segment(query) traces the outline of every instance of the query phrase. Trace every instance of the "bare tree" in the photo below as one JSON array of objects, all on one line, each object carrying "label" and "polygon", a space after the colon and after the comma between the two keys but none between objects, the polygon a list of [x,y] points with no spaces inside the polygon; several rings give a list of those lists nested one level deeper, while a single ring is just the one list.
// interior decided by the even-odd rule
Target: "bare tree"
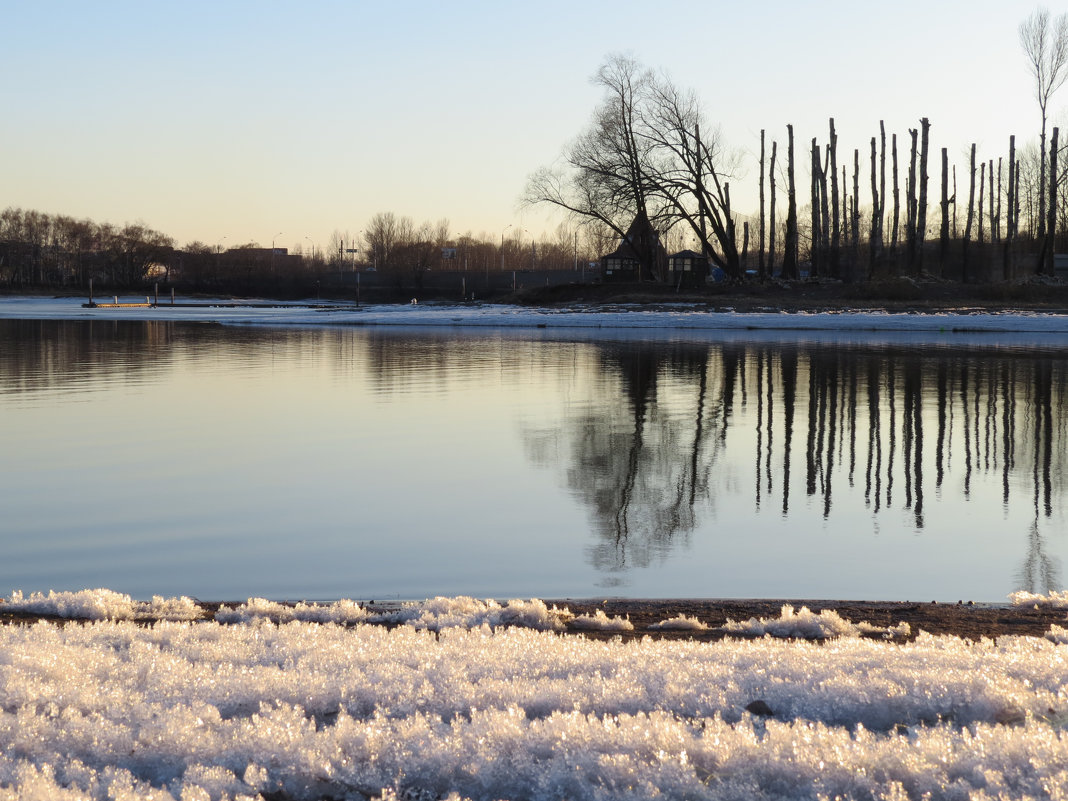
[{"label": "bare tree", "polygon": [[918,208],[916,225],[917,239],[917,260],[916,267],[917,271],[921,271],[923,267],[924,246],[926,235],[927,213],[928,159],[930,121],[925,117],[920,120],[922,132],[921,137],[921,142]]},{"label": "bare tree", "polygon": [[784,246],[784,256],[782,272],[784,278],[797,279],[799,275],[798,258],[798,236],[795,182],[794,141],[792,124],[788,124],[788,167],[787,171],[788,191],[788,205]]},{"label": "bare tree", "polygon": [[832,272],[837,278],[840,274],[840,253],[841,237],[839,207],[839,191],[837,173],[837,135],[835,130],[833,117],[829,122],[829,170],[831,185],[831,262]]},{"label": "bare tree", "polygon": [[690,229],[701,245],[705,256],[722,269],[733,281],[742,279],[728,178],[735,167],[736,159],[723,148],[718,130],[705,122],[697,96],[693,92],[680,90],[665,76],[650,80],[641,106],[642,124],[637,132],[651,153],[647,166],[647,184],[661,205],[664,217],[670,222],[681,221]]},{"label": "bare tree", "polygon": [[948,256],[949,238],[949,194],[948,189],[949,181],[948,148],[941,148],[941,217],[939,242],[940,266],[944,271]]},{"label": "bare tree", "polygon": [[1049,100],[1068,77],[1068,13],[1062,13],[1053,18],[1046,8],[1040,7],[1021,23],[1018,30],[1021,46],[1027,59],[1029,68],[1035,82],[1035,96],[1041,112],[1040,157],[1038,199],[1038,237],[1044,237],[1046,233],[1046,160],[1046,134]]},{"label": "bare tree", "polygon": [[774,275],[776,255],[776,197],[775,168],[777,149],[777,142],[773,140],[768,172],[770,197],[769,212],[769,257],[768,276]]},{"label": "bare tree", "polygon": [[763,281],[766,276],[765,249],[765,194],[764,190],[765,182],[765,130],[761,128],[760,137],[759,181],[759,236],[758,259],[758,278]]},{"label": "bare tree", "polygon": [[1042,250],[1045,258],[1045,273],[1050,276],[1055,275],[1055,260],[1054,256],[1057,213],[1058,165],[1058,150],[1059,128],[1055,126],[1052,131],[1050,153],[1050,171],[1049,180],[1050,192],[1048,216],[1048,236]]},{"label": "bare tree", "polygon": [[[588,129],[565,149],[562,166],[541,168],[529,178],[524,194],[524,202],[531,204],[545,203],[562,208],[581,221],[600,223],[612,230],[619,240],[625,240],[632,221],[643,218],[653,224],[657,217],[648,180],[652,146],[637,130],[642,123],[640,105],[652,79],[651,73],[632,59],[619,55],[610,57],[594,76],[593,82],[604,89],[605,95]],[[646,252],[636,253],[646,274],[656,269],[655,254],[651,248],[641,248]]]}]

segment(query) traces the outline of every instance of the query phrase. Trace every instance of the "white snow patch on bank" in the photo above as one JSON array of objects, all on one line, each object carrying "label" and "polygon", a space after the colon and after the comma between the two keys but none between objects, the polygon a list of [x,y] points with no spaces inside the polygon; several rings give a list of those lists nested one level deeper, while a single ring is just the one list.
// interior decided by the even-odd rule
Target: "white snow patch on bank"
[{"label": "white snow patch on bank", "polygon": [[292,605],[288,605],[270,601],[262,598],[250,598],[246,603],[233,608],[223,605],[215,615],[215,619],[222,623],[242,623],[265,619],[278,623],[294,621],[347,624],[366,621],[370,614],[357,603],[351,600],[340,600],[331,604],[310,604],[302,602]]},{"label": "white snow patch on bank", "polygon": [[650,629],[659,630],[680,630],[703,631],[708,630],[709,626],[700,621],[698,618],[681,614],[673,618],[658,622],[649,626]]},{"label": "white snow patch on bank", "polygon": [[196,620],[204,614],[195,600],[184,596],[177,598],[163,598],[155,595],[150,602],[133,601],[130,596],[105,589],[89,589],[74,592],[33,593],[26,599],[20,591],[16,591],[9,597],[3,600],[2,610],[92,620],[126,620],[149,619],[176,620]]},{"label": "white snow patch on bank", "polygon": [[1026,591],[1017,591],[1010,594],[1009,599],[1013,606],[1046,606],[1056,608],[1068,608],[1068,590],[1064,591],[1052,591],[1047,594],[1037,594]]},{"label": "white snow patch on bank", "polygon": [[598,609],[591,615],[580,615],[573,618],[570,625],[574,628],[588,630],[617,631],[632,631],[634,627],[627,617],[610,617],[602,610]]},{"label": "white snow patch on bank", "polygon": [[843,618],[834,610],[823,610],[817,614],[805,607],[795,611],[793,605],[783,605],[779,618],[751,618],[747,621],[728,620],[720,629],[728,633],[750,636],[760,636],[767,635],[772,637],[809,639],[813,640],[878,634],[887,637],[908,637],[911,633],[911,627],[906,621],[892,627],[878,627],[864,621],[855,624]]},{"label": "white snow patch on bank", "polygon": [[[976,643],[924,634],[903,645],[852,637],[819,644],[797,640],[597,641],[520,628],[442,628],[321,625],[299,621],[277,624],[259,617],[250,623],[184,622],[7,625],[0,627],[0,798],[114,799],[363,798],[395,793],[411,798],[530,799],[745,799],[1063,798],[1068,784],[1068,736],[1061,726],[1068,711],[1068,646],[1041,639],[1008,636]],[[759,717],[745,710],[759,699],[772,714]]]},{"label": "white snow patch on bank", "polygon": [[235,608],[221,607],[214,618],[223,624],[267,620],[275,622],[303,621],[344,624],[363,622],[381,624],[403,624],[413,628],[437,631],[448,628],[466,628],[511,626],[560,631],[573,616],[566,608],[549,607],[541,600],[512,599],[503,605],[494,600],[481,600],[461,596],[453,598],[439,597],[419,602],[405,602],[396,610],[375,610],[346,599],[332,604],[315,604],[299,603],[294,606],[277,603],[260,598],[254,598]]},{"label": "white snow patch on bank", "polygon": [[436,304],[359,306],[339,304],[197,301],[195,305],[151,308],[84,308],[80,299],[62,298],[19,297],[0,299],[0,319],[79,319],[192,321],[239,325],[294,326],[350,325],[404,327],[535,329],[580,332],[596,337],[625,335],[646,338],[678,336],[681,331],[696,337],[733,332],[747,337],[788,336],[850,333],[852,339],[887,338],[951,344],[973,343],[1057,346],[1068,340],[1068,315],[1036,312],[974,313],[891,313],[867,310],[835,312],[710,312],[683,305],[674,307],[662,305],[654,311],[642,305],[620,305],[609,307],[534,308],[493,304]]}]

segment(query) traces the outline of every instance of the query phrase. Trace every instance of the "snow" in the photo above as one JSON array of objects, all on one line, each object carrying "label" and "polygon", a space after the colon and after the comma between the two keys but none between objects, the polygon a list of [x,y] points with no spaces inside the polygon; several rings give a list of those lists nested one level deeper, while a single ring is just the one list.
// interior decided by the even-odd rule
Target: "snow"
[{"label": "snow", "polygon": [[1037,312],[989,313],[963,309],[958,312],[922,313],[891,313],[861,309],[842,312],[710,312],[685,304],[659,304],[655,310],[635,305],[595,306],[576,305],[569,308],[532,308],[498,304],[457,304],[435,303],[359,306],[343,303],[206,300],[189,305],[170,306],[165,302],[155,308],[83,308],[84,299],[66,298],[17,297],[0,300],[0,319],[156,320],[210,322],[233,325],[436,327],[463,329],[535,329],[547,336],[566,331],[569,336],[589,335],[600,338],[685,336],[700,338],[743,337],[747,339],[790,336],[816,340],[847,334],[862,341],[871,337],[938,343],[981,343],[1003,345],[1063,345],[1068,339],[1068,315]]},{"label": "snow", "polygon": [[705,631],[710,627],[694,617],[681,614],[673,618],[661,621],[650,626],[651,629],[660,630]]},{"label": "snow", "polygon": [[895,636],[906,637],[912,633],[907,621],[892,627],[878,627],[864,621],[855,624],[843,618],[834,610],[823,610],[817,614],[804,607],[797,611],[790,605],[782,605],[780,618],[753,618],[741,622],[729,620],[720,628],[727,633],[751,636],[763,636],[819,640],[837,637],[854,637],[877,634],[890,638]]},{"label": "snow", "polygon": [[196,601],[187,597],[166,599],[155,595],[150,602],[133,601],[130,596],[105,589],[93,589],[72,592],[33,593],[26,599],[19,590],[2,601],[2,609],[41,615],[51,615],[63,618],[79,618],[91,620],[118,619],[128,619],[196,620],[204,614]]},{"label": "snow", "polygon": [[541,600],[511,600],[502,605],[494,600],[481,600],[462,596],[454,598],[439,597],[421,602],[405,602],[397,610],[372,610],[347,599],[327,605],[299,603],[292,607],[256,597],[233,609],[223,605],[214,617],[221,623],[249,622],[266,619],[273,622],[308,621],[347,624],[362,622],[381,624],[402,624],[414,628],[435,631],[457,627],[474,628],[485,625],[494,628],[501,626],[519,626],[542,630],[562,630],[573,616],[567,609],[550,608]]},{"label": "snow", "polygon": [[1068,608],[1068,591],[1052,591],[1048,594],[1037,594],[1026,591],[1017,591],[1010,594],[1009,599],[1012,604],[1018,606],[1047,606],[1055,608]]},{"label": "snow", "polygon": [[[365,625],[350,603],[288,606],[251,598],[233,622],[104,620],[0,626],[0,799],[67,799],[408,798],[535,799],[744,798],[749,799],[1068,798],[1068,649],[1063,628],[1051,638],[1005,637],[977,642],[922,633],[908,644],[850,636],[814,642],[801,639],[597,640],[520,626],[490,626],[515,603],[516,620],[538,620],[544,605],[534,601],[494,604],[459,598],[426,601],[386,612],[436,625]],[[50,602],[56,610],[71,600],[56,596]],[[309,620],[345,619],[347,626]]]}]

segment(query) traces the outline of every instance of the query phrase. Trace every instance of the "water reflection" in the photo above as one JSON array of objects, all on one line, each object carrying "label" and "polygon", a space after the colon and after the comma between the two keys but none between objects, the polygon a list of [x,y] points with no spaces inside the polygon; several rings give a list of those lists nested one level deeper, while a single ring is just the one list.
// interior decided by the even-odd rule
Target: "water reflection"
[{"label": "water reflection", "polygon": [[[0,419],[11,442],[0,476],[11,489],[10,525],[21,533],[40,531],[40,554],[25,536],[20,558],[40,560],[42,575],[54,575],[51,553],[77,547],[92,548],[82,532],[124,530],[122,515],[137,520],[124,553],[141,536],[175,552],[201,531],[214,547],[244,559],[247,553],[264,553],[250,592],[279,596],[257,582],[270,570],[287,579],[307,559],[300,581],[318,581],[324,565],[310,556],[318,548],[346,555],[330,562],[339,577],[304,596],[338,597],[357,575],[368,586],[406,593],[588,594],[592,585],[649,595],[754,592],[750,574],[731,584],[732,564],[754,562],[769,577],[761,592],[790,594],[807,586],[871,597],[821,576],[850,562],[859,576],[917,570],[928,559],[939,577],[959,563],[985,574],[969,580],[979,599],[999,599],[1004,581],[1036,593],[1060,588],[1065,510],[1067,362],[1055,350],[810,344],[592,341],[547,333],[238,328],[180,323],[0,321]],[[886,580],[884,596],[906,597],[932,578]],[[188,501],[181,517],[153,500],[159,486]],[[493,551],[494,584],[478,561]],[[291,544],[294,526],[307,531],[308,546]],[[169,571],[145,577],[151,595]],[[134,485],[147,500],[131,510]],[[52,503],[58,486],[67,504]]]},{"label": "water reflection", "polygon": [[758,515],[771,508],[790,518],[800,490],[806,506],[816,505],[823,519],[831,519],[839,502],[859,494],[872,521],[892,511],[906,511],[916,532],[925,530],[931,491],[936,503],[953,504],[971,499],[978,478],[998,478],[1003,509],[1030,507],[1026,554],[1018,575],[1020,588],[1043,593],[1059,586],[1057,561],[1048,555],[1039,523],[1063,506],[1065,485],[1065,361],[1050,351],[930,348],[922,352],[899,346],[834,347],[793,345],[668,345],[660,344],[598,344],[601,396],[583,414],[561,418],[559,431],[528,431],[529,442],[557,436],[565,447],[532,449],[532,455],[566,452],[565,481],[590,509],[598,539],[591,558],[600,570],[619,571],[648,563],[689,539],[702,514],[714,517],[718,497],[745,493],[741,467],[748,463],[753,509]]}]

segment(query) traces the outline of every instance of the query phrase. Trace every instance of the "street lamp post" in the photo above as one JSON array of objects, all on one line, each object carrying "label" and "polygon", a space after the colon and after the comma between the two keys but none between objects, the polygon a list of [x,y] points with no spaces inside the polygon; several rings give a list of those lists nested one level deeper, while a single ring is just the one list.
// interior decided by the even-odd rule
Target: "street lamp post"
[{"label": "street lamp post", "polygon": [[270,266],[272,278],[274,276],[275,270],[275,242],[277,237],[281,236],[283,232],[278,232],[272,237],[271,254]]},{"label": "street lamp post", "polygon": [[510,224],[503,229],[502,228],[501,241],[501,266],[500,268],[503,273],[504,269],[504,238],[505,232],[513,226]]}]

